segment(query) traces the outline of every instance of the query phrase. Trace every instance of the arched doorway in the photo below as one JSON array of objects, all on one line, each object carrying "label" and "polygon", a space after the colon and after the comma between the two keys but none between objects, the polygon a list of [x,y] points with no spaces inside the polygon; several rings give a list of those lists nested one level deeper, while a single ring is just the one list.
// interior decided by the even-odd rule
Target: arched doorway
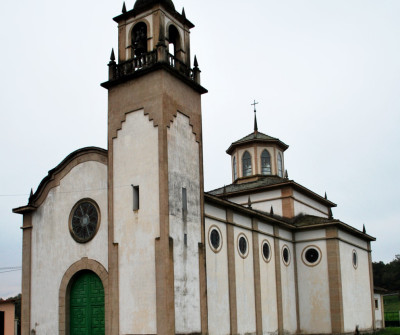
[{"label": "arched doorway", "polygon": [[105,335],[105,319],[104,288],[100,278],[93,272],[89,271],[81,271],[71,280],[73,280],[70,291],[70,335]]}]

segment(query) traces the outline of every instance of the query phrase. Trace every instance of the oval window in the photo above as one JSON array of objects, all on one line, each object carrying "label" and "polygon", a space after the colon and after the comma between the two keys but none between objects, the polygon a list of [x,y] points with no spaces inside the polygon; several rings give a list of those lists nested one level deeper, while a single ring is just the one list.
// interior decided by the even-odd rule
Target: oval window
[{"label": "oval window", "polygon": [[222,245],[222,239],[220,231],[216,226],[214,226],[210,228],[209,233],[209,243],[211,248],[214,252],[218,252],[221,249]]},{"label": "oval window", "polygon": [[266,262],[269,262],[271,257],[271,248],[269,242],[265,240],[263,243],[262,248],[262,253],[263,257]]},{"label": "oval window", "polygon": [[248,251],[248,242],[246,237],[244,236],[246,235],[240,234],[238,240],[238,248],[240,256],[243,258],[247,257]]},{"label": "oval window", "polygon": [[358,264],[358,259],[356,250],[353,250],[352,255],[352,260],[354,269],[355,268],[357,268]]},{"label": "oval window", "polygon": [[285,265],[289,265],[290,261],[290,253],[289,248],[285,245],[282,249],[282,255],[283,261]]}]

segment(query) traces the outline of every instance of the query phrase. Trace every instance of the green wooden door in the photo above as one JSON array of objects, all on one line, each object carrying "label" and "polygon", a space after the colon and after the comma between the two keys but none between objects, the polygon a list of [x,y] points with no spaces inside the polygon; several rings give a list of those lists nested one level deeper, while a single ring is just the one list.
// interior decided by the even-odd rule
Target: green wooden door
[{"label": "green wooden door", "polygon": [[70,335],[105,335],[104,306],[104,289],[100,278],[92,272],[84,272],[78,276],[72,285],[70,296]]}]

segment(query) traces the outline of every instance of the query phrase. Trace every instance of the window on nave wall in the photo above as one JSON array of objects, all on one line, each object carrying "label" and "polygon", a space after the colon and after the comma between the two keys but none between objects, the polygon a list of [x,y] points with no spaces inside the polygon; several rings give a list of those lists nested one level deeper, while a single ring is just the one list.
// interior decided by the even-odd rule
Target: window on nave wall
[{"label": "window on nave wall", "polygon": [[262,152],[261,157],[261,173],[264,175],[270,175],[271,173],[271,158],[269,153],[266,149]]},{"label": "window on nave wall", "polygon": [[252,175],[252,169],[251,156],[248,151],[245,151],[245,152],[242,157],[242,164],[243,172],[243,176],[248,176]]}]

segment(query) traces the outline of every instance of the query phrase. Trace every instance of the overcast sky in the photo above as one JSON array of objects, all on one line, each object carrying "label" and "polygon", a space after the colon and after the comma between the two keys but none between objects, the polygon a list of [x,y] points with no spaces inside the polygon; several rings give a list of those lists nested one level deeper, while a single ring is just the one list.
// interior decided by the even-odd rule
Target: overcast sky
[{"label": "overcast sky", "polygon": [[[202,99],[205,189],[209,190],[231,183],[230,160],[225,151],[232,142],[250,133],[253,127],[252,100],[258,100],[258,125],[260,131],[280,139],[290,146],[285,155],[285,164],[290,178],[321,195],[326,191],[330,200],[339,205],[333,211],[333,216],[359,229],[365,224],[368,233],[378,239],[373,244],[373,261],[389,262],[400,252],[399,157],[400,133],[400,0],[288,0],[282,1],[260,0],[174,0],[177,11],[185,7],[187,18],[195,24],[191,37],[192,56],[197,55],[202,74],[202,83],[209,91]],[[117,47],[117,25],[111,18],[120,14],[122,5],[119,1],[91,0],[81,1],[19,0],[0,2],[0,63],[2,78],[0,85],[0,138],[1,142],[0,187],[0,297],[9,297],[20,292],[21,271],[2,273],[3,268],[21,266],[22,233],[22,216],[10,213],[12,208],[25,205],[31,188],[35,191],[42,178],[71,152],[81,147],[96,146],[107,148],[107,91],[98,85],[107,80],[107,65],[111,49]],[[125,2],[129,9],[133,7],[134,0]]]}]

